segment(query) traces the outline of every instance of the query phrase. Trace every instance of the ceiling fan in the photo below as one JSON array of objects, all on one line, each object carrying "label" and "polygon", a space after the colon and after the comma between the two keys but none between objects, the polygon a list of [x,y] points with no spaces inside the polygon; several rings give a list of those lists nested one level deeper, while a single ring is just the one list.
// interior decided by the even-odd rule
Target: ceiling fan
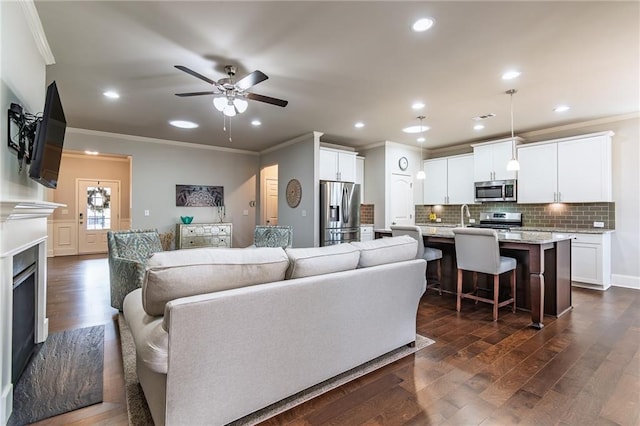
[{"label": "ceiling fan", "polygon": [[288,101],[258,94],[247,92],[248,89],[261,82],[269,78],[267,75],[258,70],[251,73],[236,81],[234,77],[237,70],[236,66],[230,65],[225,66],[225,71],[229,77],[215,81],[192,70],[182,65],[175,65],[176,68],[208,83],[213,86],[213,91],[183,93],[176,93],[176,96],[183,97],[210,95],[215,96],[213,101],[215,108],[230,117],[243,112],[247,109],[248,104],[246,99],[262,102],[282,107],[287,105]]}]

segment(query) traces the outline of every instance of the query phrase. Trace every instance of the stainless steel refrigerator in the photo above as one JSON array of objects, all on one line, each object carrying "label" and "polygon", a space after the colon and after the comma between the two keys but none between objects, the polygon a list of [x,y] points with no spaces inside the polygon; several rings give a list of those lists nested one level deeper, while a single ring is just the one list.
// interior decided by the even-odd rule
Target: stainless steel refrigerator
[{"label": "stainless steel refrigerator", "polygon": [[360,237],[360,185],[346,182],[320,181],[320,246],[326,246],[346,242],[359,241]]}]

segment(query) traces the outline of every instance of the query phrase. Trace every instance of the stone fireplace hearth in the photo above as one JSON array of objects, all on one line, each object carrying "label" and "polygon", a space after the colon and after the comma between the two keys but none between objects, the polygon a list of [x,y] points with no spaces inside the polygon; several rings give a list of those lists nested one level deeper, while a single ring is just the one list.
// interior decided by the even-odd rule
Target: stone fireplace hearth
[{"label": "stone fireplace hearth", "polygon": [[11,380],[12,368],[12,332],[13,310],[13,264],[15,255],[29,249],[33,249],[36,253],[35,292],[35,326],[34,335],[35,343],[44,342],[48,335],[48,321],[46,317],[46,290],[47,218],[55,209],[64,205],[42,201],[0,201],[0,337],[1,341],[0,356],[0,424],[5,425],[12,411],[13,399],[13,385]]}]

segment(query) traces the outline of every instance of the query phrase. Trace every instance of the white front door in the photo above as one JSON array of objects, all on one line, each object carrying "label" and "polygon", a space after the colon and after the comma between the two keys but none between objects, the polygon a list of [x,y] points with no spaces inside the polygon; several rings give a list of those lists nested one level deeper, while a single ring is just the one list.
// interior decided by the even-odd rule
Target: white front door
[{"label": "white front door", "polygon": [[119,230],[120,206],[120,181],[77,179],[78,243],[78,254],[97,253],[107,253],[107,230]]},{"label": "white front door", "polygon": [[266,219],[265,224],[274,226],[278,224],[278,182],[277,178],[266,178]]},{"label": "white front door", "polygon": [[392,173],[391,178],[389,196],[390,220],[390,225],[413,225],[414,221],[413,210],[414,212],[413,184],[413,180],[411,175],[400,174]]}]

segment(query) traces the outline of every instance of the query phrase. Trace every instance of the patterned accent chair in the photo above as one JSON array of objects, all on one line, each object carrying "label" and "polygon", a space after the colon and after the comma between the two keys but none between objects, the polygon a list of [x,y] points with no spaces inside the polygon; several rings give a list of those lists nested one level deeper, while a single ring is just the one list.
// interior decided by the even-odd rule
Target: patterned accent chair
[{"label": "patterned accent chair", "polygon": [[257,247],[279,247],[286,248],[292,246],[292,235],[293,231],[291,226],[256,226],[254,233],[254,245]]},{"label": "patterned accent chair", "polygon": [[163,251],[158,231],[153,229],[135,230],[111,231],[107,232],[108,242],[108,259],[110,275],[111,306],[121,311],[124,298],[130,292],[141,287],[143,281],[145,269],[145,263],[148,257],[154,253]]}]

